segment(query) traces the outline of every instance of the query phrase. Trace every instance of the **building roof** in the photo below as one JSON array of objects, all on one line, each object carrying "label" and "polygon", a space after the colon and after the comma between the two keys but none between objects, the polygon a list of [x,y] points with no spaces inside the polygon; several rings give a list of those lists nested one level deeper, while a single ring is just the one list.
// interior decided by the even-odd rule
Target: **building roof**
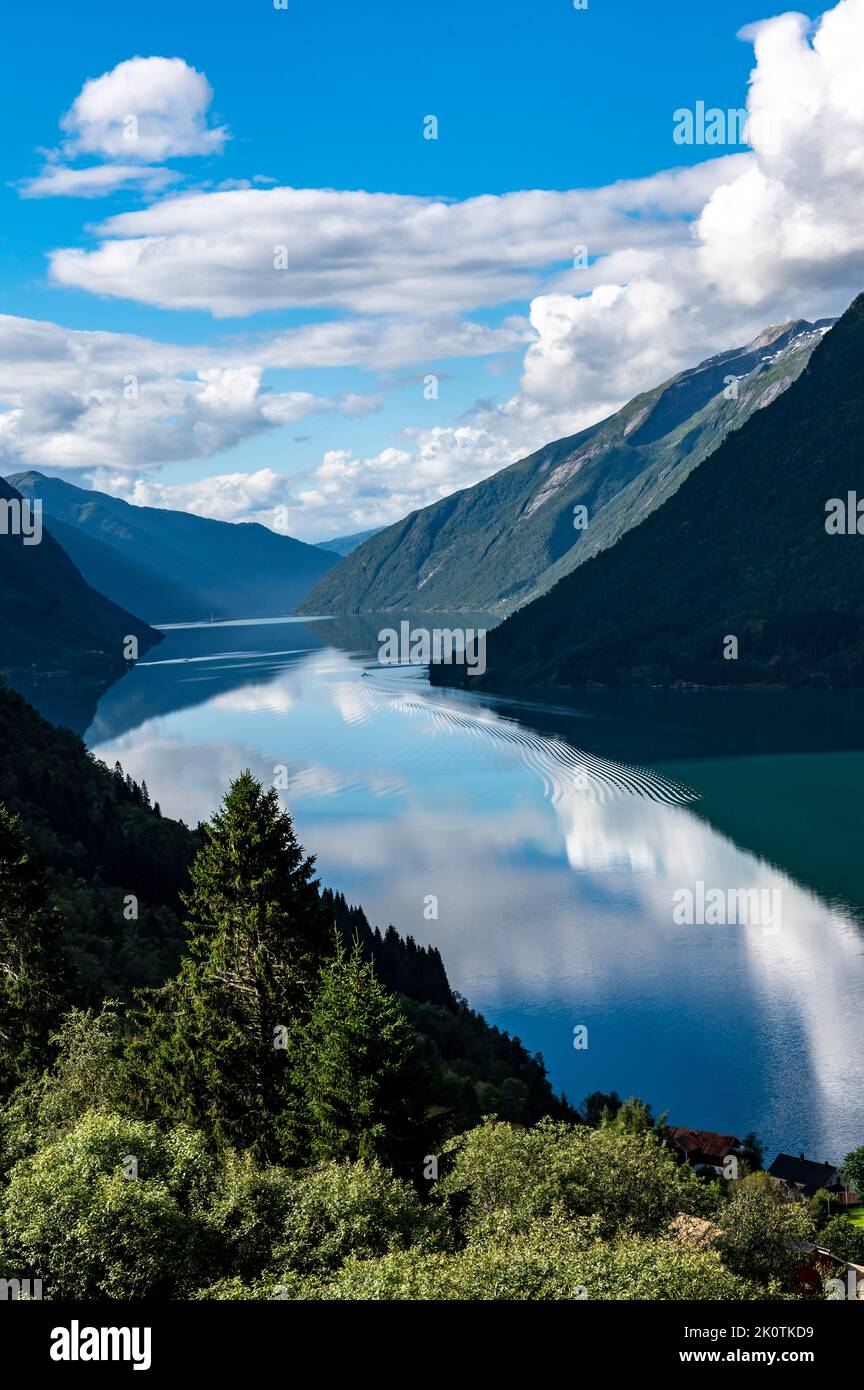
[{"label": "building roof", "polygon": [[669,1136],[684,1152],[690,1161],[711,1163],[721,1167],[728,1153],[742,1150],[741,1141],[733,1135],[679,1127],[669,1127],[668,1132]]},{"label": "building roof", "polygon": [[671,1222],[668,1229],[670,1237],[679,1243],[700,1248],[710,1248],[718,1236],[722,1235],[722,1229],[717,1225],[709,1220],[685,1213],[679,1213]]},{"label": "building roof", "polygon": [[789,1184],[799,1187],[807,1196],[811,1196],[817,1191],[828,1186],[837,1176],[838,1169],[830,1163],[820,1163],[801,1157],[797,1158],[780,1152],[774,1159],[768,1170],[771,1175]]}]

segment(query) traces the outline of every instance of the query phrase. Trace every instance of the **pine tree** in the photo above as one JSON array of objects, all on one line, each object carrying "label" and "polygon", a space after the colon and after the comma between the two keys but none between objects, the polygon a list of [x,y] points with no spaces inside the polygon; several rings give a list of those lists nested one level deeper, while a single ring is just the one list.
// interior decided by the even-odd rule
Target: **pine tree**
[{"label": "pine tree", "polygon": [[191,934],[190,953],[200,959],[241,956],[251,959],[250,952],[259,952],[261,963],[281,978],[287,989],[300,988],[314,970],[326,942],[326,921],[321,907],[313,856],[306,857],[296,838],[291,817],[281,810],[275,788],[266,791],[247,769],[231,785],[222,806],[205,828],[205,844],[190,870],[192,889],[184,897]]},{"label": "pine tree", "polygon": [[315,1156],[340,1159],[377,1158],[392,1162],[408,1155],[417,1143],[425,1096],[425,1074],[416,1056],[413,1030],[397,999],[378,981],[373,964],[364,960],[359,940],[355,938],[350,954],[334,932],[334,953],[322,968],[306,1039],[303,1061],[304,1091]]},{"label": "pine tree", "polygon": [[314,858],[304,856],[289,815],[281,810],[275,790],[265,791],[248,770],[231,785],[221,807],[205,829],[205,844],[191,867],[191,889],[184,897],[190,934],[189,954],[177,978],[160,990],[145,993],[141,1035],[130,1051],[130,1067],[156,1112],[204,1126],[218,1143],[253,1148],[264,1161],[286,1161],[297,1152],[295,1073],[298,1043],[326,938],[326,923],[314,874]]},{"label": "pine tree", "polygon": [[28,852],[27,839],[18,816],[12,816],[0,802],[0,1094],[6,1095],[21,1081],[39,1073],[49,1060],[49,1036],[57,1024],[67,1001],[71,972],[59,946],[63,923],[60,914],[46,907],[48,888]]}]

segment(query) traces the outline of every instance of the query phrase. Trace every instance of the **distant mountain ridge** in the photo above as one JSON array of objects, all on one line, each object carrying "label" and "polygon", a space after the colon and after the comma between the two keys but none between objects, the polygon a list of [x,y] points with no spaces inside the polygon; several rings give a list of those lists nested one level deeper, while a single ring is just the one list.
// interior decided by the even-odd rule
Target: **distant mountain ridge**
[{"label": "distant mountain ridge", "polygon": [[[488,635],[486,674],[469,682],[471,686],[520,690],[591,685],[769,685],[864,689],[864,301],[862,293],[819,344],[802,374],[779,399],[757,412],[690,475],[673,497],[609,550],[597,555]],[[457,667],[432,670],[433,683],[464,682]],[[834,530],[836,512],[845,514],[845,528]]]},{"label": "distant mountain ridge", "polygon": [[44,520],[90,584],[119,604],[132,607],[152,623],[258,616],[267,617],[287,615],[329,569],[339,562],[336,556],[255,523],[228,523],[172,510],[136,506],[104,493],[85,489],[32,471],[13,475],[8,481],[25,496],[42,499]]},{"label": "distant mountain ridge", "polygon": [[[614,415],[575,435],[552,443],[485,480],[418,511],[377,533],[347,556],[298,607],[298,613],[350,613],[393,610],[450,611],[467,608],[510,612],[547,590],[591,556],[610,546],[674,493],[688,475],[733,430],[779,395],[796,379],[833,320],[798,320],[765,330],[749,345],[716,355],[632,400]],[[574,528],[574,507],[586,506],[589,522],[584,531]]]},{"label": "distant mountain ridge", "polygon": [[335,538],[331,540],[316,543],[320,549],[332,552],[344,557],[349,554],[364,542],[380,532],[384,527],[375,527],[366,530]]}]

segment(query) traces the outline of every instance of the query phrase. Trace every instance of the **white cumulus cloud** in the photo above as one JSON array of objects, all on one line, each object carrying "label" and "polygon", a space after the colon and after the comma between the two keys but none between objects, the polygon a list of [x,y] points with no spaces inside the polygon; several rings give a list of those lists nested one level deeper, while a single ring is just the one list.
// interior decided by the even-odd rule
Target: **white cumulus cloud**
[{"label": "white cumulus cloud", "polygon": [[[322,397],[306,392],[270,392],[262,388],[262,368],[256,365],[201,367],[193,377],[167,374],[142,358],[144,375],[129,369],[134,358],[129,347],[125,363],[118,354],[86,383],[80,359],[69,364],[60,329],[54,341],[34,324],[33,342],[43,348],[47,339],[58,352],[47,375],[44,350],[34,373],[33,364],[17,364],[18,388],[6,395],[6,408],[0,411],[0,470],[8,473],[23,467],[125,471],[153,469],[177,461],[209,457],[269,429],[291,425],[309,416],[333,413],[358,418],[381,404],[377,396]],[[4,331],[9,321],[0,320],[0,359],[2,363]],[[20,321],[12,320],[13,335],[23,345],[27,334],[14,331]],[[0,402],[6,392],[0,385]]]},{"label": "white cumulus cloud", "polygon": [[[92,249],[63,246],[50,255],[51,275],[61,285],[171,309],[199,308],[221,317],[285,308],[333,310],[333,319],[245,339],[227,347],[187,348],[0,319],[0,362],[10,381],[0,433],[8,451],[25,438],[58,463],[84,459],[83,439],[96,445],[96,462],[159,505],[268,521],[277,506],[288,508],[293,533],[318,538],[383,524],[481,478],[545,443],[588,426],[632,396],[715,352],[747,342],[769,324],[839,313],[864,284],[864,0],[841,0],[816,22],[789,13],[751,25],[741,35],[756,51],[748,97],[750,149],[643,179],[588,190],[526,191],[459,201],[342,190],[244,187],[174,196],[103,221]],[[178,457],[204,457],[256,430],[294,421],[315,408],[353,410],[348,397],[315,404],[301,393],[268,394],[261,377],[270,368],[359,365],[382,372],[438,359],[516,350],[524,352],[520,389],[499,405],[484,403],[464,418],[403,434],[377,451],[332,450],[301,479],[261,469],[243,486],[234,472],[183,485],[129,474]],[[67,131],[71,143],[87,140],[113,161],[124,100],[84,102]],[[206,130],[210,86],[198,73],[180,83],[190,96],[176,127],[194,141],[221,143],[225,132]],[[124,360],[148,382],[135,426],[112,409]],[[522,299],[531,304],[527,319],[508,319],[497,326],[466,322],[465,313]],[[592,261],[586,270],[573,266],[574,250],[584,245]],[[152,159],[182,151],[157,139]]]},{"label": "white cumulus cloud", "polygon": [[537,336],[525,355],[522,389],[526,401],[544,401],[549,409],[601,412],[711,353],[747,341],[767,325],[798,317],[821,317],[841,312],[864,284],[864,0],[842,0],[815,25],[800,14],[786,14],[748,27],[741,36],[755,44],[756,65],[751,75],[748,107],[751,150],[710,193],[692,225],[689,241],[660,251],[615,251],[586,270],[561,277],[557,293],[534,297],[529,315]]},{"label": "white cumulus cloud", "polygon": [[433,360],[512,352],[531,339],[527,321],[509,320],[497,328],[453,319],[332,321],[214,344],[168,344],[129,334],[78,331],[47,322],[0,314],[0,472],[27,466],[86,469],[107,468],[117,474],[152,468],[183,459],[205,458],[267,429],[285,427],[314,414],[338,414],[354,420],[381,406],[380,393],[341,392],[323,396],[301,391],[269,391],[265,373],[277,369],[358,367],[390,373]]},{"label": "white cumulus cloud", "polygon": [[[229,135],[226,127],[209,125],[208,114],[213,94],[206,76],[180,58],[134,57],[118,64],[114,69],[86,82],[69,111],[62,116],[60,124],[65,136],[60,148],[51,152],[41,174],[19,185],[22,197],[75,196],[93,198],[131,187],[152,196],[180,177],[175,171],[159,166],[166,158],[220,154]],[[100,158],[104,163],[72,168],[73,161],[83,156]]]},{"label": "white cumulus cloud", "polygon": [[689,221],[743,156],[732,156],[688,168],[592,190],[518,192],[450,202],[421,197],[323,189],[255,188],[181,195],[109,219],[96,230],[102,241],[96,249],[60,248],[50,255],[50,272],[56,283],[167,308],[208,310],[218,317],[245,315],[266,309],[327,307],[377,315],[462,313],[478,306],[529,298],[541,288],[546,268],[572,261],[575,246],[582,243],[598,254],[636,246],[667,247],[688,242]]},{"label": "white cumulus cloud", "polygon": [[135,57],[120,63],[107,73],[88,81],[60,123],[67,137],[66,149],[69,154],[98,154],[110,160],[123,159],[154,163],[176,156],[219,154],[228,136],[225,126],[209,127],[208,113],[213,93],[207,78],[180,58]]}]

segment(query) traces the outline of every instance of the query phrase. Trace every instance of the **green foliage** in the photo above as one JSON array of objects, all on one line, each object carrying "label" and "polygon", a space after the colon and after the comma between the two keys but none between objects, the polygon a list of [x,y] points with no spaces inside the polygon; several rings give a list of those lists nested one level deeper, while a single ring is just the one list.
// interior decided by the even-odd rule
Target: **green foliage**
[{"label": "green foliage", "polygon": [[265,1161],[285,1160],[302,1142],[295,1123],[299,1104],[293,1075],[316,964],[323,945],[325,927],[312,858],[305,857],[273,788],[265,792],[248,771],[235,780],[205,831],[205,844],[191,868],[192,889],[185,897],[191,934],[189,951],[176,980],[144,997],[129,1055],[130,1082],[156,1115],[179,1118],[205,1128],[218,1146],[248,1148]]},{"label": "green foliage", "polygon": [[249,980],[260,979],[269,991],[279,991],[287,1001],[302,999],[326,940],[326,924],[318,895],[313,857],[306,857],[296,838],[290,816],[281,810],[276,789],[264,789],[248,770],[232,782],[221,806],[205,828],[205,843],[190,869],[191,891],[183,895],[191,934],[190,953],[195,959],[207,962],[223,975],[230,986],[238,989],[241,971]]},{"label": "green foliage", "polygon": [[46,908],[47,884],[28,852],[27,839],[18,816],[11,815],[0,802],[0,1096],[8,1094],[15,1085],[38,1072],[47,1062],[50,1027],[68,994],[71,974],[59,948],[63,921],[58,913]]},{"label": "green foliage", "polygon": [[450,1007],[403,998],[402,1005],[418,1037],[423,1062],[433,1077],[430,1100],[439,1111],[448,1137],[479,1124],[484,1114],[494,1114],[517,1123],[532,1124],[545,1115],[572,1120],[575,1114],[565,1101],[556,1098],[548,1079],[542,1055],[531,1055],[520,1041],[487,1022],[456,994]]},{"label": "green foliage", "polygon": [[623,1103],[617,1092],[606,1093],[598,1091],[592,1093],[586,1097],[579,1108],[580,1117],[589,1125],[596,1127],[614,1118]]},{"label": "green foliage", "polygon": [[305,1104],[314,1154],[320,1158],[391,1158],[410,1150],[411,1139],[417,1139],[424,1108],[425,1076],[416,1057],[412,1029],[396,998],[380,984],[371,962],[364,961],[359,941],[355,941],[349,954],[337,937],[332,958],[324,963],[303,1042],[302,1072]]},{"label": "green foliage", "polygon": [[638,1135],[654,1132],[660,1138],[665,1132],[665,1114],[655,1121],[651,1106],[635,1097],[631,1097],[613,1108],[606,1108],[601,1112],[600,1121],[602,1127],[611,1128],[618,1132]]},{"label": "green foliage", "polygon": [[228,1155],[221,1187],[207,1217],[223,1275],[201,1295],[210,1298],[285,1297],[289,1288],[299,1288],[305,1278],[330,1276],[349,1258],[371,1258],[410,1248],[418,1257],[428,1250],[448,1245],[447,1215],[439,1208],[422,1204],[413,1188],[393,1176],[377,1162],[321,1163],[295,1177],[280,1169],[257,1170],[247,1156]]},{"label": "green foliage", "polygon": [[840,1258],[854,1264],[864,1265],[864,1229],[855,1226],[845,1214],[839,1213],[821,1225],[817,1239],[818,1244]]},{"label": "green foliage", "polygon": [[[4,751],[0,766],[0,802],[20,818],[35,858],[45,866],[49,906],[59,907],[65,922],[63,944],[77,975],[76,1002],[98,1007],[104,997],[131,998],[134,987],[157,986],[178,969],[184,937],[178,918],[179,894],[200,841],[196,832],[145,807],[140,789],[117,768],[112,772],[88,754],[80,738],[43,720],[20,696],[0,685],[0,742]],[[126,915],[128,895],[137,897],[137,917]]]},{"label": "green foliage", "polygon": [[230,1301],[256,1301],[275,1297],[272,1283],[263,1284],[245,1283],[240,1276],[228,1276],[194,1292],[193,1297],[197,1300]]},{"label": "green foliage", "polygon": [[367,1258],[412,1247],[418,1251],[446,1241],[446,1222],[438,1209],[422,1206],[415,1190],[376,1162],[360,1161],[353,1163],[321,1162],[297,1179],[290,1190],[281,1239],[274,1252],[276,1269],[302,1274],[319,1274],[337,1269],[348,1257]]},{"label": "green foliage", "polygon": [[[258,1282],[253,1292],[259,1297],[323,1300],[377,1300],[478,1301],[545,1300],[701,1299],[736,1300],[764,1297],[763,1291],[724,1268],[715,1252],[682,1250],[671,1241],[660,1238],[624,1238],[612,1243],[586,1239],[581,1231],[548,1219],[501,1242],[475,1241],[456,1253],[395,1252],[374,1260],[351,1258],[331,1277],[299,1279],[289,1274],[278,1280]],[[208,1290],[209,1297],[232,1298],[251,1295],[234,1284]]]},{"label": "green foliage", "polygon": [[433,946],[419,947],[412,936],[401,938],[392,925],[382,934],[379,928],[372,930],[362,908],[348,905],[343,894],[326,889],[321,894],[326,917],[334,923],[344,944],[351,947],[355,939],[359,941],[365,959],[373,961],[378,979],[392,992],[453,1010],[457,1009],[457,1001],[450,987],[440,952]]},{"label": "green foliage", "polygon": [[41,1144],[55,1140],[75,1126],[88,1110],[108,1113],[123,1108],[123,1080],[120,1066],[121,1024],[113,1004],[105,1004],[99,1015],[73,1008],[63,1019],[57,1032],[49,1039],[58,1051],[53,1068],[22,1084],[13,1095],[3,1114],[4,1151],[0,1164],[2,1168],[33,1151]]},{"label": "green foliage", "polygon": [[862,1146],[851,1152],[844,1158],[840,1171],[840,1177],[864,1200],[864,1144]]},{"label": "green foliage", "polygon": [[741,1142],[748,1153],[748,1157],[742,1160],[742,1164],[749,1172],[760,1171],[764,1168],[765,1147],[757,1134],[753,1131],[748,1131]]},{"label": "green foliage", "polygon": [[536,1221],[561,1212],[569,1218],[598,1216],[598,1233],[609,1239],[620,1233],[649,1234],[659,1231],[679,1212],[704,1213],[711,1200],[690,1170],[677,1164],[672,1155],[650,1132],[636,1135],[605,1127],[598,1129],[545,1120],[529,1130],[521,1130],[492,1121],[449,1143],[446,1151],[456,1156],[453,1168],[440,1183],[441,1193],[462,1199],[467,1231],[482,1230],[504,1210],[512,1230],[529,1230]]},{"label": "green foliage", "polygon": [[[713,1248],[685,1244],[668,1222],[673,1214],[704,1208],[705,1188],[673,1160],[653,1134],[546,1121],[529,1131],[491,1120],[448,1146],[453,1167],[424,1200],[377,1161],[323,1162],[297,1175],[280,1168],[258,1168],[249,1153],[213,1156],[202,1137],[182,1128],[163,1133],[151,1124],[90,1111],[70,1131],[14,1165],[0,1203],[0,1266],[43,1280],[46,1296],[60,1298],[177,1297],[298,1300],[749,1299],[784,1296],[805,1211],[801,1205],[780,1199],[770,1180],[742,1179],[721,1217]],[[137,1160],[137,1177],[128,1175],[132,1156]]]},{"label": "green foliage", "polygon": [[837,1200],[833,1195],[824,1189],[820,1189],[809,1199],[808,1208],[815,1229],[820,1229],[825,1226],[829,1219],[833,1210],[837,1209]]},{"label": "green foliage", "polygon": [[764,1173],[755,1173],[733,1183],[729,1201],[716,1218],[722,1230],[716,1244],[726,1265],[741,1276],[765,1283],[774,1281],[787,1288],[792,1282],[795,1266],[801,1255],[795,1244],[812,1238],[814,1232],[812,1219],[806,1206],[791,1197],[784,1185]]},{"label": "green foliage", "polygon": [[[45,1296],[58,1299],[124,1298],[151,1296],[181,1296],[201,1278],[205,1249],[203,1223],[193,1215],[213,1179],[205,1147],[195,1135],[180,1131],[164,1136],[152,1125],[94,1113],[86,1115],[68,1135],[47,1145],[12,1168],[0,1210],[0,1266],[42,1279]],[[138,1177],[127,1176],[132,1158],[137,1162]]]},{"label": "green foliage", "polygon": [[229,1151],[224,1157],[224,1165],[215,1195],[206,1217],[208,1228],[212,1233],[214,1250],[218,1251],[218,1264],[228,1277],[251,1280],[276,1267],[275,1248],[284,1244],[284,1234],[298,1179],[286,1169],[277,1167],[259,1168],[249,1152],[239,1155]]}]

